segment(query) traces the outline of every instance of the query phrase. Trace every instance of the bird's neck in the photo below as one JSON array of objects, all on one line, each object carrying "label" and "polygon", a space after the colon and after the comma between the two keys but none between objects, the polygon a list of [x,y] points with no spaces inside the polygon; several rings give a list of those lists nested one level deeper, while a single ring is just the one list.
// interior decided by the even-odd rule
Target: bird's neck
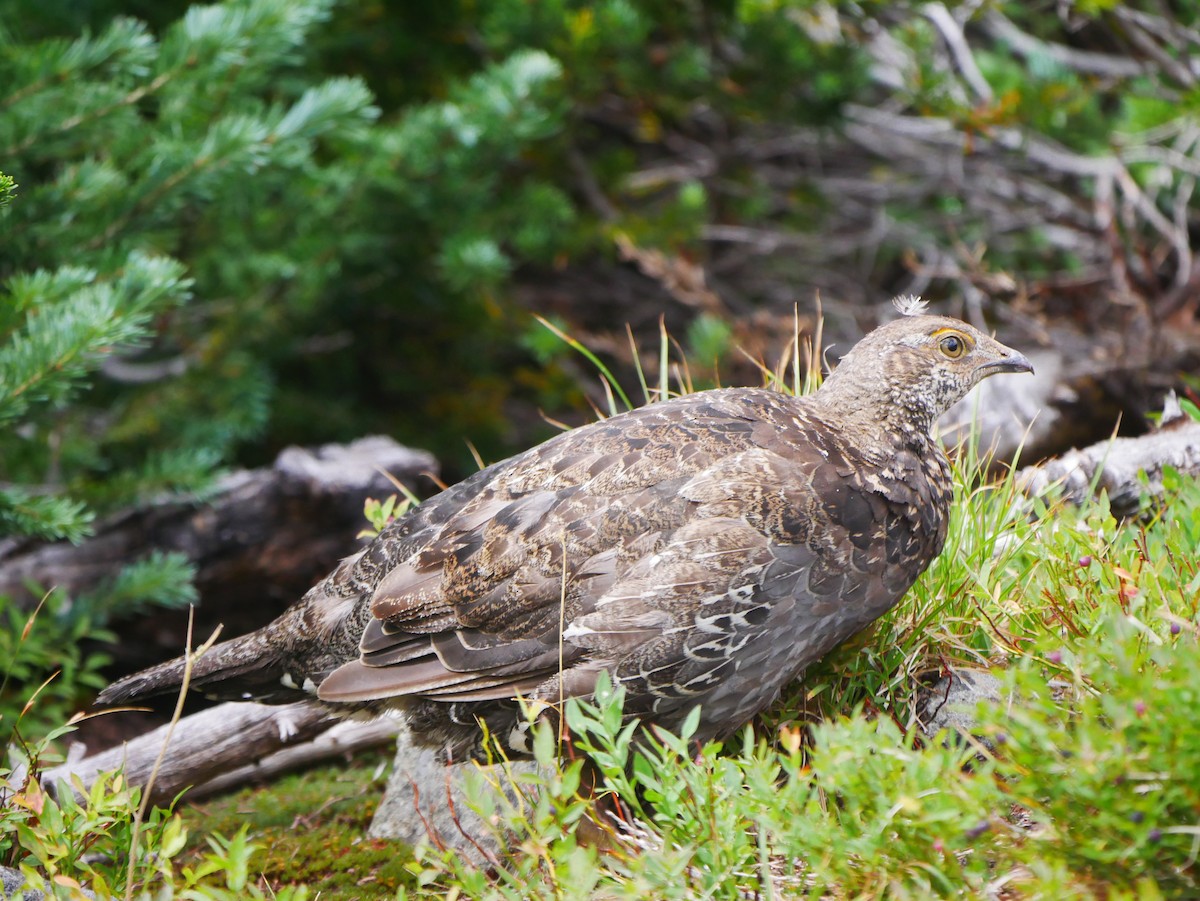
[{"label": "bird's neck", "polygon": [[876,380],[837,379],[835,372],[810,399],[813,404],[824,411],[831,421],[843,423],[845,427],[866,438],[873,438],[880,447],[898,443],[916,452],[926,451],[933,446],[932,429],[938,414],[924,399],[915,393],[905,392],[890,382],[882,372]]}]

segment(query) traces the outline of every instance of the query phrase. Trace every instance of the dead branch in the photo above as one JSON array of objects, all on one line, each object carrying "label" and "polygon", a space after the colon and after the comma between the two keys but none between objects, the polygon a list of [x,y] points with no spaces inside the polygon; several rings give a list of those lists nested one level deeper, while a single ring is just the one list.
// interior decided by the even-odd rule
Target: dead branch
[{"label": "dead branch", "polygon": [[1137,60],[1111,54],[1081,50],[1041,40],[1021,30],[1008,19],[995,10],[989,10],[982,18],[983,25],[991,35],[1007,44],[1016,53],[1026,58],[1035,57],[1046,57],[1063,66],[1080,73],[1111,78],[1133,78],[1143,73],[1145,67]]},{"label": "dead branch", "polygon": [[342,720],[309,742],[285,747],[263,758],[212,778],[196,786],[187,796],[192,799],[220,793],[248,784],[266,782],[276,776],[325,760],[348,756],[357,752],[390,744],[404,727],[395,719],[383,718],[366,722]]},{"label": "dead branch", "polygon": [[[277,706],[238,702],[223,704],[186,717],[177,723],[165,760],[153,786],[152,803],[167,803],[185,789],[248,767],[282,748],[307,745],[338,721],[337,717],[318,707],[305,703]],[[45,771],[40,780],[49,788],[55,788],[63,779],[70,785],[77,778],[86,791],[100,773],[122,769],[131,784],[144,787],[170,726],[164,725],[122,745]]]},{"label": "dead branch", "polygon": [[1057,489],[1066,501],[1078,504],[1089,498],[1094,488],[1107,494],[1113,512],[1119,516],[1127,516],[1138,512],[1143,495],[1157,496],[1162,493],[1164,470],[1169,466],[1185,475],[1200,477],[1200,423],[1182,413],[1173,395],[1167,401],[1160,429],[1136,438],[1117,438],[1072,451],[1046,463],[1023,468],[1017,475],[1018,484],[1029,496],[1038,496]]},{"label": "dead branch", "polygon": [[980,71],[960,24],[943,4],[938,2],[929,2],[920,7],[922,14],[932,22],[941,34],[953,59],[955,65],[964,79],[979,99],[989,103],[993,100],[993,92],[990,85]]},{"label": "dead branch", "polygon": [[[342,557],[355,550],[355,535],[364,527],[363,502],[367,496],[386,497],[396,491],[385,472],[415,488],[422,487],[422,473],[437,471],[436,460],[427,452],[408,449],[387,438],[377,437],[311,449],[289,448],[268,468],[230,473],[206,499],[166,498],[109,516],[97,524],[94,535],[79,545],[18,540],[0,541],[0,594],[12,597],[18,605],[29,608],[38,600],[37,587],[58,587],[73,595],[86,592],[114,577],[122,566],[157,550],[181,553],[197,568],[196,586],[202,602],[197,611],[198,630],[206,633],[222,622],[230,635],[261,626],[304,593]],[[112,650],[127,670],[147,666],[179,651],[185,619],[175,611],[153,611],[122,624],[122,642]]]}]

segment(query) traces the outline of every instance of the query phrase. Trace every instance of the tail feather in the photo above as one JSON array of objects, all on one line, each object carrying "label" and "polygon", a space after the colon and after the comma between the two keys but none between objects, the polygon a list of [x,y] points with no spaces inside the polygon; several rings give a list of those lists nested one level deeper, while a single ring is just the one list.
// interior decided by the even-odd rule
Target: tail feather
[{"label": "tail feather", "polygon": [[[309,697],[308,693],[289,682],[284,664],[278,651],[263,633],[259,631],[218,644],[194,661],[188,685],[217,700],[253,700],[268,703],[288,703]],[[180,691],[186,671],[186,657],[181,657],[125,677],[106,688],[98,695],[97,703],[106,707],[124,704],[155,696]]]}]

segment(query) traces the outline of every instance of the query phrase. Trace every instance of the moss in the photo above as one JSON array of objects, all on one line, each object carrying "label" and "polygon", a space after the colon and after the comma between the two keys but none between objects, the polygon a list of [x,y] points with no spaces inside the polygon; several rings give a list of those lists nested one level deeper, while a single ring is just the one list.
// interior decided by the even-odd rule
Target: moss
[{"label": "moss", "polygon": [[243,824],[250,823],[250,838],[261,846],[252,861],[252,868],[273,890],[285,885],[307,884],[314,895],[325,901],[394,897],[400,885],[411,886],[415,883],[406,865],[413,860],[411,848],[399,842],[368,839],[365,834],[384,791],[382,755],[372,754],[286,776],[268,785],[253,787],[178,808],[189,830],[189,848],[182,863],[192,864],[207,847],[205,837],[212,834],[233,835]]}]

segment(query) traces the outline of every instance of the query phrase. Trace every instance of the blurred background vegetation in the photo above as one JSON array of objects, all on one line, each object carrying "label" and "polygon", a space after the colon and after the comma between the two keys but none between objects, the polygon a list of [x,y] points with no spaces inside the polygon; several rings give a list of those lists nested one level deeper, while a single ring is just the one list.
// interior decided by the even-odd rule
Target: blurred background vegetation
[{"label": "blurred background vegetation", "polygon": [[[533,318],[536,313],[567,330],[628,378],[635,346],[654,346],[662,319],[698,385],[760,381],[747,356],[772,363],[822,302],[827,335],[847,340],[876,322],[891,295],[908,291],[1024,343],[1072,347],[1099,371],[1095,402],[1140,415],[1196,361],[1198,265],[1191,253],[1200,105],[1198,9],[1189,4],[1086,2],[899,3],[749,0],[399,3],[320,0],[235,0],[206,7],[169,0],[10,0],[0,13],[0,169],[10,180],[0,218],[0,542],[83,538],[94,516],[169,492],[201,496],[221,468],[267,463],[280,448],[383,433],[438,454],[451,481],[474,468],[468,441],[491,461],[551,434],[541,414],[577,423],[602,396],[593,370]],[[159,554],[81,602],[51,597],[66,637],[101,628],[118,609],[191,600],[186,561]]]}]

